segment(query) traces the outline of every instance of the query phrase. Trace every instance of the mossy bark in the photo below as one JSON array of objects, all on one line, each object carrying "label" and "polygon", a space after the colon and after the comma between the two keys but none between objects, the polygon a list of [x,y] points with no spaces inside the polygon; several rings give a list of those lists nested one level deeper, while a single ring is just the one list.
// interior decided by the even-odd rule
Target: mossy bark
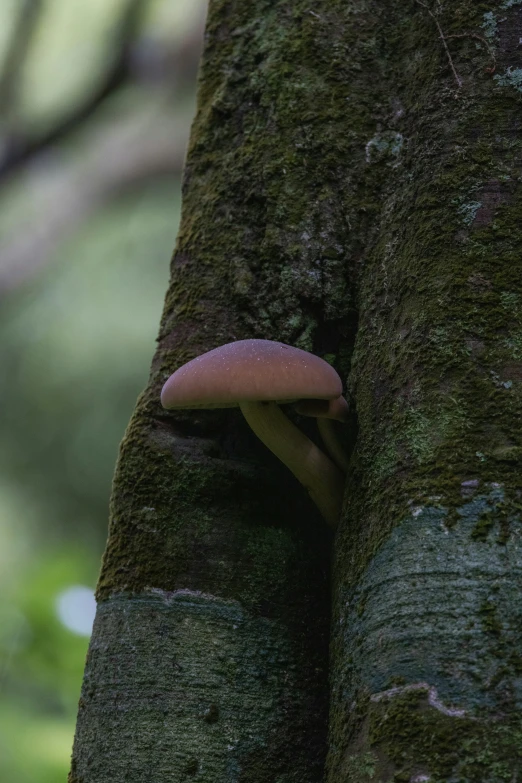
[{"label": "mossy bark", "polygon": [[[354,280],[363,237],[376,207],[361,178],[365,164],[364,140],[375,131],[375,101],[360,64],[372,62],[379,12],[359,14],[352,3],[318,0],[312,10],[304,0],[211,0],[197,109],[184,176],[182,220],[149,385],[139,400],[125,436],[114,481],[109,536],[98,588],[99,607],[87,662],[69,783],[200,781],[207,783],[318,783],[323,780],[326,749],[328,644],[331,534],[296,479],[255,439],[237,410],[164,412],[159,405],[160,388],[168,375],[187,360],[226,341],[254,337],[282,340],[327,357],[346,377],[355,327]],[[299,425],[314,435],[315,422],[300,419]]]},{"label": "mossy bark", "polygon": [[403,138],[402,151],[383,186],[378,240],[367,254],[359,290],[359,324],[350,380],[358,414],[359,432],[348,484],[349,503],[336,545],[332,664],[332,696],[328,782],[380,781],[483,782],[518,781],[522,772],[522,526],[521,522],[522,402],[522,211],[521,161],[522,83],[522,4],[518,2],[396,2],[386,31],[389,66],[400,116],[393,128]]}]

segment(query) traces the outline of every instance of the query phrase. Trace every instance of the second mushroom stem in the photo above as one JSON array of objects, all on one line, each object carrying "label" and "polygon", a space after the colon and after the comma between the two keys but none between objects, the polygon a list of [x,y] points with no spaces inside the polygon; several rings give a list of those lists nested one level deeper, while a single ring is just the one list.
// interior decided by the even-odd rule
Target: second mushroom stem
[{"label": "second mushroom stem", "polygon": [[345,477],[339,468],[305,435],[289,420],[276,403],[270,402],[242,402],[240,407],[247,422],[256,435],[291,471],[306,489],[327,523],[334,528],[338,524],[341,510]]},{"label": "second mushroom stem", "polygon": [[335,422],[330,419],[324,418],[317,418],[317,426],[324,444],[328,452],[336,464],[345,474],[348,472],[349,462],[348,457],[335,432]]}]

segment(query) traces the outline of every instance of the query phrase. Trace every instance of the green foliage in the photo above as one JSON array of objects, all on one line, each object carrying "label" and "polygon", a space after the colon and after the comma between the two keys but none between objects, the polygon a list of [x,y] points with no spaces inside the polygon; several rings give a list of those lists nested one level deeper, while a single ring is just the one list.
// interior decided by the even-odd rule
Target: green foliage
[{"label": "green foliage", "polygon": [[0,458],[4,478],[0,498],[0,583],[9,599],[0,609],[0,686],[3,690],[0,711],[0,779],[16,783],[56,783],[66,778],[87,640],[71,633],[58,621],[54,602],[60,590],[77,583],[95,586],[105,532],[110,484],[118,445],[136,397],[146,379],[174,237],[179,200],[176,185],[154,184],[107,207],[103,213],[94,216],[60,251],[48,272],[12,297],[0,316],[3,337],[0,360],[11,382],[2,384],[0,418],[3,431]]},{"label": "green foliage", "polygon": [[60,592],[78,581],[93,586],[97,565],[94,552],[48,548],[19,563],[20,572],[17,580],[9,582],[9,602],[0,605],[0,779],[16,783],[30,783],[35,780],[51,783],[64,779],[67,771],[78,693],[88,641],[87,637],[75,635],[60,622],[55,610],[55,601]]},{"label": "green foliage", "polygon": [[21,494],[29,485],[43,507],[51,507],[55,525],[70,526],[70,518],[96,525],[98,542],[104,534],[108,494],[117,447],[136,397],[146,378],[167,272],[168,259],[174,239],[178,198],[175,187],[158,185],[121,201],[90,220],[73,240],[62,248],[48,274],[14,296],[4,309],[0,320],[4,341],[1,351],[2,365],[11,382],[3,387],[1,419],[4,432],[0,462]]}]

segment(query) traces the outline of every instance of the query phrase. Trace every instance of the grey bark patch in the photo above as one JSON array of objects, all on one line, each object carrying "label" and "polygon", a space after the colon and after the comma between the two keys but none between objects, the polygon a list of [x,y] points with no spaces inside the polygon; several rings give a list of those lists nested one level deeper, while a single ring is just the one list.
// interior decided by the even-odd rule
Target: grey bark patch
[{"label": "grey bark patch", "polygon": [[[337,630],[344,651],[336,677],[345,684],[346,704],[355,703],[360,688],[370,694],[386,691],[396,683],[428,682],[447,706],[473,711],[483,707],[491,708],[504,698],[506,689],[519,710],[522,706],[522,676],[516,665],[511,671],[503,662],[503,655],[518,654],[522,629],[522,526],[519,519],[510,519],[510,534],[505,541],[494,509],[502,499],[502,489],[494,486],[489,493],[476,497],[462,506],[459,521],[451,529],[445,526],[445,509],[426,507],[401,523],[376,553],[356,589],[344,595]],[[477,524],[482,520],[488,520],[487,536],[476,537]]]},{"label": "grey bark patch", "polygon": [[240,780],[245,757],[269,743],[275,726],[283,720],[283,704],[290,701],[297,677],[283,629],[271,620],[250,617],[238,603],[191,591],[164,592],[151,591],[137,596],[117,595],[99,605],[88,656],[80,706],[78,731],[74,751],[76,776],[82,783],[168,781],[175,783],[192,779],[207,783],[233,783]]}]

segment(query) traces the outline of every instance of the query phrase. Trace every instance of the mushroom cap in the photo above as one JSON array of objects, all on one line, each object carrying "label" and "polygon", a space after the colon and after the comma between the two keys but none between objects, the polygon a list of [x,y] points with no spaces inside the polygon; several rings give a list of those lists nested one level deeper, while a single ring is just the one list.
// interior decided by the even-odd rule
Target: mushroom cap
[{"label": "mushroom cap", "polygon": [[339,397],[342,392],[342,383],[336,371],[324,360],[303,350],[278,342],[259,339],[250,339],[229,343],[214,349],[188,362],[173,373],[162,388],[161,401],[164,408],[220,408],[233,407],[243,402],[266,401],[288,402],[309,398],[326,400]]},{"label": "mushroom cap", "polygon": [[298,414],[310,417],[331,419],[343,422],[348,421],[349,411],[349,405],[344,397],[340,396],[338,398],[329,400],[313,399],[304,399],[297,402],[294,407]]}]

